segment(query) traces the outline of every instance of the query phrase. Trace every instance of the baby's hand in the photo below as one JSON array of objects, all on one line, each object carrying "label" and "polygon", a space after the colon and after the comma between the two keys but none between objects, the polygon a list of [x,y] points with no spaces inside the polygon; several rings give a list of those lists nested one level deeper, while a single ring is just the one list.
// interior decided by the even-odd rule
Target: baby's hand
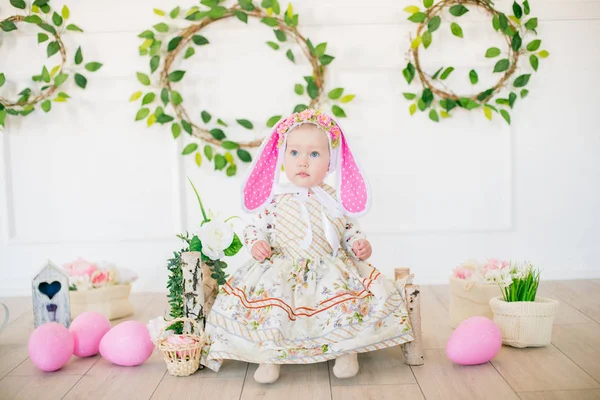
[{"label": "baby's hand", "polygon": [[261,262],[270,257],[272,253],[270,244],[264,240],[259,240],[252,246],[251,253],[254,259]]},{"label": "baby's hand", "polygon": [[352,249],[354,253],[359,260],[363,261],[367,259],[371,256],[372,252],[372,250],[370,242],[366,239],[360,239],[353,243]]}]

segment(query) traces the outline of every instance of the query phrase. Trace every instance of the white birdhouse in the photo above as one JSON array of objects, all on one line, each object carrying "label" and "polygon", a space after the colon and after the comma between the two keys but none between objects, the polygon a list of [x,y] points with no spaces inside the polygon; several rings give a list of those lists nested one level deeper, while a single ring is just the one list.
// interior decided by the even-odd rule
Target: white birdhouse
[{"label": "white birdhouse", "polygon": [[57,322],[68,328],[71,322],[70,313],[70,303],[68,277],[67,274],[50,262],[49,262],[32,281],[32,293],[34,316],[34,323],[36,327],[49,322]]}]

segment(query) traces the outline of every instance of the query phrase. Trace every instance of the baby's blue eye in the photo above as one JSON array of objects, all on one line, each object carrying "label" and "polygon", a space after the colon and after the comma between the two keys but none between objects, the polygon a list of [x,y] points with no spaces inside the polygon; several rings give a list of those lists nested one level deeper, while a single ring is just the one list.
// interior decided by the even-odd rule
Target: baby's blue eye
[{"label": "baby's blue eye", "polygon": [[298,154],[299,153],[295,150],[293,150],[289,153],[293,156],[297,156]]},{"label": "baby's blue eye", "polygon": [[319,156],[319,153],[317,151],[313,151],[310,155],[311,157],[315,158]]}]

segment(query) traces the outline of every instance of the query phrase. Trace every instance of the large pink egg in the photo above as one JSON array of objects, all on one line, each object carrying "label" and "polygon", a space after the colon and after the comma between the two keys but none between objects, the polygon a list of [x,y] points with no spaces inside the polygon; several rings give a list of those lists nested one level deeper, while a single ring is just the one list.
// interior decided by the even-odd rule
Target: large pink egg
[{"label": "large pink egg", "polygon": [[68,329],[64,326],[55,322],[50,322],[40,326],[34,330],[29,339],[28,348],[29,355],[33,363],[40,369],[48,372],[57,370],[63,367],[70,359],[74,348],[74,341]]},{"label": "large pink egg", "polygon": [[502,334],[500,328],[491,320],[485,317],[479,316],[475,316],[467,319],[460,323],[451,335],[446,347],[446,353],[449,359],[455,363],[461,365],[475,365],[487,362],[493,358],[500,350],[502,343]]},{"label": "large pink egg", "polygon": [[112,327],[110,322],[107,317],[102,314],[95,312],[84,312],[74,319],[69,328],[74,341],[74,355],[81,357],[87,357],[95,355],[99,352],[99,348],[100,342],[103,337]]},{"label": "large pink egg", "polygon": [[136,366],[145,362],[153,352],[154,346],[150,338],[149,332],[146,326],[140,322],[134,321],[126,321],[112,328],[109,332],[105,334],[100,343],[100,352],[103,357],[115,364],[123,366]]}]

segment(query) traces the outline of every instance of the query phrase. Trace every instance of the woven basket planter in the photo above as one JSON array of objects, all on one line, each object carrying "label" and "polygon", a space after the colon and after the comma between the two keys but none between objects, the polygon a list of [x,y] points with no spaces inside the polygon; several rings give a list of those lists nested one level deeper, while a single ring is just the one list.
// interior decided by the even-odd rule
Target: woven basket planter
[{"label": "woven basket planter", "polygon": [[452,328],[456,328],[461,322],[473,316],[483,316],[492,319],[493,315],[489,302],[493,297],[501,295],[500,287],[496,284],[480,284],[464,280],[450,277],[450,286],[451,294],[449,310],[450,320],[450,324]]},{"label": "woven basket planter", "polygon": [[69,291],[70,301],[71,318],[73,319],[80,314],[87,311],[91,311],[100,313],[104,315],[110,320],[121,318],[131,315],[135,310],[129,298],[131,287],[130,283],[86,290]]},{"label": "woven basket planter", "polygon": [[538,297],[534,302],[505,302],[501,296],[490,299],[490,306],[494,314],[493,319],[501,330],[504,344],[519,348],[530,347],[540,347],[550,344],[552,332],[553,323],[558,307],[558,301],[551,299]]}]

